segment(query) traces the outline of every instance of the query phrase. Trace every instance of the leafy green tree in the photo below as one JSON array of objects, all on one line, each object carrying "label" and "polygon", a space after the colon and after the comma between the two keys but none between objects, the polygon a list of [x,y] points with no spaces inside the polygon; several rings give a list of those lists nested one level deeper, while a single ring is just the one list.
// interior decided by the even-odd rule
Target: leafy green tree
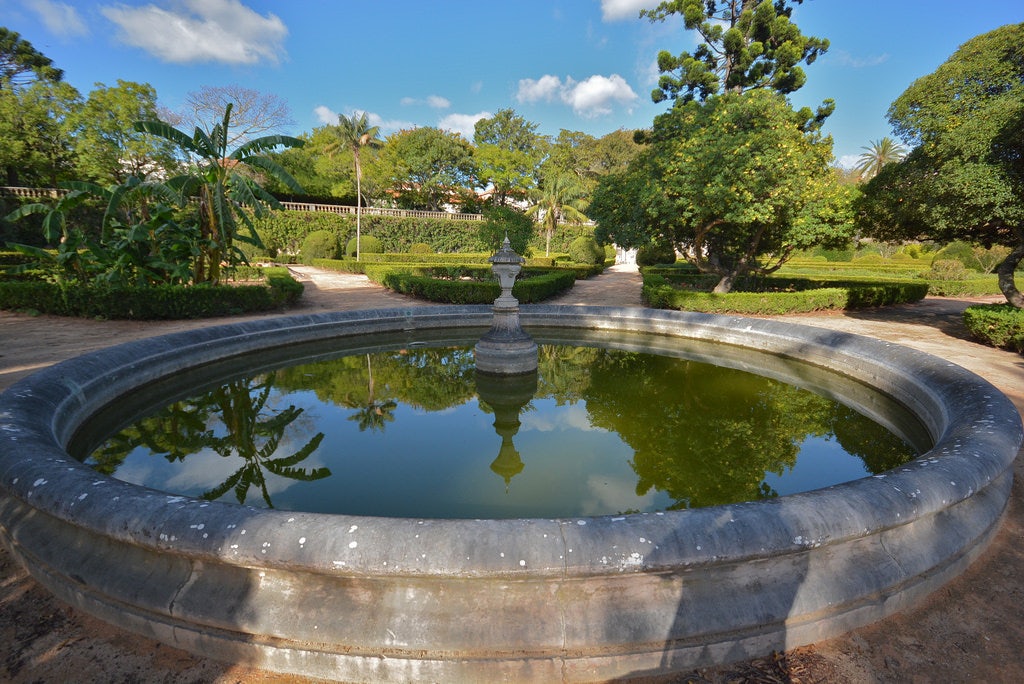
[{"label": "leafy green tree", "polygon": [[510,109],[501,109],[493,117],[476,121],[474,132],[475,154],[482,184],[491,184],[493,188],[493,202],[501,207],[511,199],[526,197],[528,190],[536,186],[538,169],[545,150],[545,140],[536,133],[537,124],[527,120]]},{"label": "leafy green tree", "polygon": [[739,93],[754,89],[770,89],[785,95],[802,87],[806,78],[800,63],[810,64],[828,49],[829,41],[803,35],[791,19],[793,3],[783,0],[666,0],[653,9],[641,11],[641,15],[653,22],[663,21],[673,15],[681,15],[688,30],[696,31],[703,40],[692,53],[685,51],[676,56],[665,50],[658,54],[658,65],[661,76],[652,96],[654,102],[678,98],[685,102],[694,99],[703,100],[716,93]]},{"label": "leafy green tree", "polygon": [[333,131],[337,137],[335,145],[328,147],[328,153],[337,149],[346,149],[351,152],[353,158],[356,182],[356,260],[360,261],[362,188],[362,168],[360,158],[360,154],[363,147],[378,148],[383,144],[379,136],[379,126],[370,126],[367,113],[353,113],[350,117],[340,116],[338,126]]},{"label": "leafy green tree", "polygon": [[533,203],[526,213],[539,217],[545,233],[545,255],[549,257],[551,239],[560,222],[565,221],[576,223],[584,222],[587,218],[582,209],[584,189],[579,180],[573,175],[555,172],[544,178],[540,187],[531,193]]},{"label": "leafy green tree", "polygon": [[897,135],[914,149],[900,163],[888,164],[865,186],[857,217],[864,233],[883,240],[929,238],[941,242],[961,239],[986,245],[1003,245],[1012,249],[996,270],[1000,288],[1009,303],[1024,308],[1024,298],[1015,284],[1014,273],[1024,256],[1024,114],[1024,24],[1011,24],[981,35],[965,43],[933,73],[918,79],[890,106],[889,118]]},{"label": "leafy green tree", "polygon": [[485,207],[483,212],[484,220],[480,223],[479,234],[481,243],[490,251],[496,251],[500,248],[505,237],[508,237],[511,248],[520,255],[526,255],[529,248],[529,244],[533,237],[535,226],[534,221],[524,213],[510,206],[493,206]]},{"label": "leafy green tree", "polygon": [[63,71],[54,67],[51,60],[34,48],[30,42],[21,38],[20,34],[0,26],[0,90],[8,90],[26,86],[38,80],[57,82],[63,80]]},{"label": "leafy green tree", "polygon": [[134,121],[158,119],[156,91],[151,85],[119,80],[114,88],[98,83],[85,102],[72,116],[72,125],[75,129],[74,146],[79,173],[86,179],[104,184],[125,182],[130,176],[142,179],[176,167],[175,146],[169,141],[146,136],[133,130]]},{"label": "leafy green tree", "polygon": [[861,147],[866,151],[860,155],[855,170],[862,180],[869,180],[878,174],[886,164],[901,161],[907,154],[906,147],[886,136],[876,141],[872,141],[869,146]]},{"label": "leafy green tree", "polygon": [[[848,238],[850,193],[841,189],[831,168],[831,138],[823,137],[815,121],[807,119],[808,111],[795,112],[780,94],[760,90],[739,94],[730,93],[709,98],[705,103],[682,102],[655,120],[650,151],[638,166],[646,177],[632,177],[624,191],[596,194],[590,213],[602,227],[600,234],[623,246],[636,246],[669,238],[699,270],[720,276],[714,292],[729,292],[738,276],[750,273],[767,274],[777,270],[795,250],[826,242],[845,242]],[[628,222],[621,236],[616,219],[625,214]],[[609,200],[633,204],[625,208],[609,207]],[[649,213],[656,215],[645,230],[644,221]],[[618,182],[619,176],[608,176],[608,183]]]},{"label": "leafy green tree", "polygon": [[478,184],[472,145],[457,134],[429,126],[396,132],[387,138],[371,174],[375,182],[389,193],[400,208],[442,211],[445,205],[462,203]]},{"label": "leafy green tree", "polygon": [[589,197],[596,185],[599,178],[612,172],[625,170],[628,165],[641,151],[642,147],[634,141],[634,132],[621,129],[597,138],[581,132],[562,129],[557,137],[548,148],[548,156],[541,166],[541,178],[555,174],[569,174],[576,177],[584,189],[584,195]]},{"label": "leafy green tree", "polygon": [[71,147],[70,118],[80,104],[80,95],[72,86],[61,81],[39,80],[17,88],[0,88],[0,169],[3,173],[5,184],[10,186],[35,185],[54,187],[62,180],[73,175],[74,159]]},{"label": "leafy green tree", "polygon": [[[196,198],[200,231],[200,249],[195,261],[194,276],[196,282],[221,283],[221,262],[226,261],[230,265],[245,260],[245,256],[235,244],[236,240],[263,247],[252,220],[262,218],[272,209],[281,207],[279,202],[256,182],[255,174],[261,172],[275,177],[297,193],[302,189],[284,169],[263,154],[279,146],[301,146],[303,141],[288,136],[272,135],[250,140],[229,153],[228,146],[232,106],[228,104],[220,123],[214,126],[210,136],[197,126],[192,137],[160,120],[135,122],[135,129],[174,142],[191,160],[185,173],[168,180],[167,184],[185,196]],[[247,234],[240,230],[240,225],[247,229]]]}]

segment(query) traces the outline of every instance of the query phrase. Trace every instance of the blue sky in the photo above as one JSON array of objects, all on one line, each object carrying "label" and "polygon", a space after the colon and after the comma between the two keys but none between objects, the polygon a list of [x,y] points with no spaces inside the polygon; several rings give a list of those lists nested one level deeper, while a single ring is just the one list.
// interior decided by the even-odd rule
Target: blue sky
[{"label": "blue sky", "polygon": [[[649,94],[656,81],[655,55],[663,48],[675,53],[694,47],[695,41],[678,20],[655,24],[638,17],[639,8],[657,5],[656,0],[373,0],[66,0],[0,0],[0,24],[16,31],[65,70],[65,79],[86,95],[97,81],[111,86],[119,79],[151,83],[163,105],[178,110],[189,92],[205,86],[237,85],[284,97],[295,121],[290,133],[300,133],[354,111],[367,111],[384,134],[414,126],[439,126],[471,135],[474,120],[509,106],[537,125],[540,133],[555,136],[562,127],[599,136],[619,128],[645,128],[668,104],[652,104]],[[1018,0],[976,0],[972,3],[914,0],[808,0],[794,10],[794,20],[806,34],[830,39],[831,50],[808,69],[808,84],[793,96],[794,104],[815,106],[829,96],[838,104],[825,129],[834,136],[836,157],[849,164],[869,142],[892,133],[884,115],[890,103],[915,79],[933,71],[966,40],[1005,24],[1024,22],[1024,5]]]}]

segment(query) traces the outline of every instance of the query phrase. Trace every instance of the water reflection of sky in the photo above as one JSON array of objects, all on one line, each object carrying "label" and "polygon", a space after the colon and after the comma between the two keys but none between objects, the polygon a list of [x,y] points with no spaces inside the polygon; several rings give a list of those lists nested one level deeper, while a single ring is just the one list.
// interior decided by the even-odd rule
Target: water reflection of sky
[{"label": "water reflection of sky", "polygon": [[[320,447],[292,467],[307,473],[326,468],[332,476],[305,482],[277,475],[264,467],[254,468],[277,509],[409,517],[564,517],[658,511],[690,503],[683,488],[699,480],[707,492],[712,446],[733,444],[738,423],[708,420],[688,414],[711,402],[676,403],[678,387],[690,377],[704,381],[708,370],[690,361],[665,368],[665,359],[635,381],[646,386],[662,375],[675,372],[674,383],[661,390],[661,412],[639,400],[616,400],[616,396],[643,397],[623,391],[637,372],[601,381],[595,364],[588,373],[575,366],[566,394],[534,397],[519,414],[520,424],[509,441],[511,426],[495,429],[496,413],[448,377],[419,395],[445,407],[432,412],[397,400],[383,381],[367,396],[367,382],[344,367],[345,375],[326,375],[336,393],[328,401],[291,380],[293,389],[273,388],[257,422],[261,424],[296,407],[302,410],[284,429],[270,459],[281,459],[296,453],[322,432]],[[807,417],[788,438],[777,430],[788,414],[786,406],[774,406],[767,414],[772,438],[800,445],[795,463],[778,474],[753,470],[746,496],[757,496],[759,480],[766,490],[783,495],[855,479],[869,473],[861,458],[848,454],[835,436],[815,437],[810,433],[823,434],[819,417],[839,416],[848,436],[876,439],[878,426],[851,428],[844,413],[829,413],[816,403],[797,400]],[[114,473],[117,478],[174,493],[199,496],[226,481],[247,463],[238,455],[224,457],[206,448],[173,463],[141,446],[128,455]],[[781,395],[767,379],[752,380],[750,398],[741,397],[732,371],[726,410],[737,414],[733,400],[760,408]],[[370,397],[382,404],[394,403],[373,427],[358,415]],[[259,483],[249,485],[245,504],[266,506]],[[384,360],[372,364],[378,378],[398,378]],[[225,427],[216,420],[205,428],[223,434]],[[235,489],[228,489],[220,500],[235,503]],[[253,382],[253,397],[263,381]],[[258,437],[256,447],[266,444],[266,437]],[[723,432],[701,427],[717,424]],[[689,438],[703,432],[700,443]]]}]

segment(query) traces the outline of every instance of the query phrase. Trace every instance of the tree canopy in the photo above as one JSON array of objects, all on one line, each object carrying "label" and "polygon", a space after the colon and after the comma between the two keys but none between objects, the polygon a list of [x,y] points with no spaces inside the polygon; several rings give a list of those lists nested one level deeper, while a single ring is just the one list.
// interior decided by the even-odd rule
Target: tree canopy
[{"label": "tree canopy", "polygon": [[1024,308],[1024,299],[1014,283],[1014,271],[1024,256],[1024,104],[1024,23],[1005,26],[967,41],[933,73],[918,79],[890,106],[889,118],[897,135],[914,149],[899,164],[887,164],[865,187],[858,214],[860,227],[865,233],[883,239],[928,238],[943,241],[963,239],[989,246],[997,244],[1012,248],[1008,256],[997,268],[1000,288],[1010,303]]},{"label": "tree canopy", "polygon": [[463,202],[469,189],[477,185],[472,146],[458,134],[431,127],[425,127],[400,131],[389,136],[382,147],[377,162],[370,174],[382,189],[386,189],[401,208],[440,211],[446,204]]},{"label": "tree canopy", "polygon": [[21,38],[20,34],[0,26],[0,90],[12,89],[28,85],[37,80],[56,82],[63,80],[63,71],[54,67],[51,60],[40,52],[28,41]]},{"label": "tree canopy", "polygon": [[493,185],[494,204],[505,205],[511,197],[520,198],[536,185],[538,169],[545,152],[546,140],[536,133],[537,124],[527,120],[510,109],[501,109],[492,117],[476,121],[474,133],[475,153],[481,183]]},{"label": "tree canopy", "polygon": [[831,170],[831,142],[803,112],[795,112],[781,95],[764,90],[740,94],[732,93],[711,97],[704,103],[679,103],[657,119],[649,137],[651,145],[624,174],[612,174],[601,182],[588,212],[598,223],[601,236],[628,248],[656,242],[672,242],[702,271],[720,276],[716,292],[729,292],[736,278],[747,273],[767,274],[779,268],[794,250],[823,242],[848,240],[847,230],[849,197]]},{"label": "tree canopy", "polygon": [[673,15],[681,15],[687,29],[698,33],[702,41],[693,52],[683,51],[678,56],[664,50],[658,53],[658,66],[661,76],[652,96],[654,103],[667,99],[703,100],[714,94],[726,92],[738,93],[753,89],[767,88],[783,94],[791,93],[802,87],[806,78],[800,63],[810,64],[828,49],[828,40],[803,35],[791,19],[793,4],[802,4],[801,0],[701,0],[666,0],[655,8],[640,13],[653,22],[663,21]]}]

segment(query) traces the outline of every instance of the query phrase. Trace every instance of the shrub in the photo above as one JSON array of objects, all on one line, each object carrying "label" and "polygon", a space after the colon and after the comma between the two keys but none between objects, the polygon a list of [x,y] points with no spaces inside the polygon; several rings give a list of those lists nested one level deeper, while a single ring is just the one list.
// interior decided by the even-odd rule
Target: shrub
[{"label": "shrub", "polygon": [[[500,287],[495,280],[459,280],[439,279],[411,272],[399,267],[380,267],[367,271],[368,276],[395,291],[431,301],[454,304],[491,304],[500,294]],[[517,280],[512,294],[523,304],[542,301],[571,288],[575,280],[575,274],[570,271],[557,271]]]},{"label": "shrub", "polygon": [[963,319],[966,327],[973,337],[992,346],[1012,350],[1020,353],[1024,352],[1024,311],[1009,304],[994,304],[970,306],[964,312]]},{"label": "shrub", "polygon": [[[338,257],[339,243],[337,236],[334,232],[326,230],[317,230],[308,234],[303,241],[300,251],[302,259],[307,263],[313,259],[323,258],[330,259],[334,259]],[[365,247],[366,241],[364,236],[364,245]]]},{"label": "shrub", "polygon": [[933,261],[930,270],[921,275],[928,280],[945,281],[951,281],[964,280],[969,277],[969,273],[961,261],[954,259],[938,259]]},{"label": "shrub", "polygon": [[[380,240],[372,235],[363,234],[360,238],[360,243],[359,248],[360,256],[363,254],[370,254],[381,253],[384,251]],[[353,238],[348,241],[345,251],[345,255],[351,257],[356,257],[356,238]]]},{"label": "shrub", "polygon": [[974,249],[969,243],[962,241],[955,241],[945,246],[936,253],[933,258],[933,264],[938,261],[948,261],[952,260],[957,261],[966,269],[981,271],[982,267],[975,254]]},{"label": "shrub", "polygon": [[434,253],[434,251],[429,244],[419,242],[411,245],[408,254],[425,255],[430,255]]},{"label": "shrub", "polygon": [[776,281],[776,291],[740,292],[717,294],[677,288],[662,275],[644,272],[643,297],[651,307],[718,313],[780,314],[830,309],[848,309],[895,304],[920,300],[928,293],[928,285],[920,282],[884,282],[822,281],[791,279],[764,279]]},{"label": "shrub", "polygon": [[598,243],[596,239],[592,237],[584,237],[582,236],[577,238],[571,243],[569,253],[572,262],[586,264],[602,264],[605,259],[605,251]]},{"label": "shrub", "polygon": [[668,265],[676,263],[676,256],[674,248],[670,245],[658,244],[644,246],[639,248],[637,253],[636,262],[638,266]]},{"label": "shrub", "polygon": [[201,285],[193,286],[161,285],[133,288],[76,283],[72,285],[43,282],[0,282],[0,309],[29,309],[50,314],[93,318],[150,320],[200,318],[272,310],[295,301],[301,296],[303,286],[292,278],[285,269],[265,269],[266,285],[216,286]]}]

